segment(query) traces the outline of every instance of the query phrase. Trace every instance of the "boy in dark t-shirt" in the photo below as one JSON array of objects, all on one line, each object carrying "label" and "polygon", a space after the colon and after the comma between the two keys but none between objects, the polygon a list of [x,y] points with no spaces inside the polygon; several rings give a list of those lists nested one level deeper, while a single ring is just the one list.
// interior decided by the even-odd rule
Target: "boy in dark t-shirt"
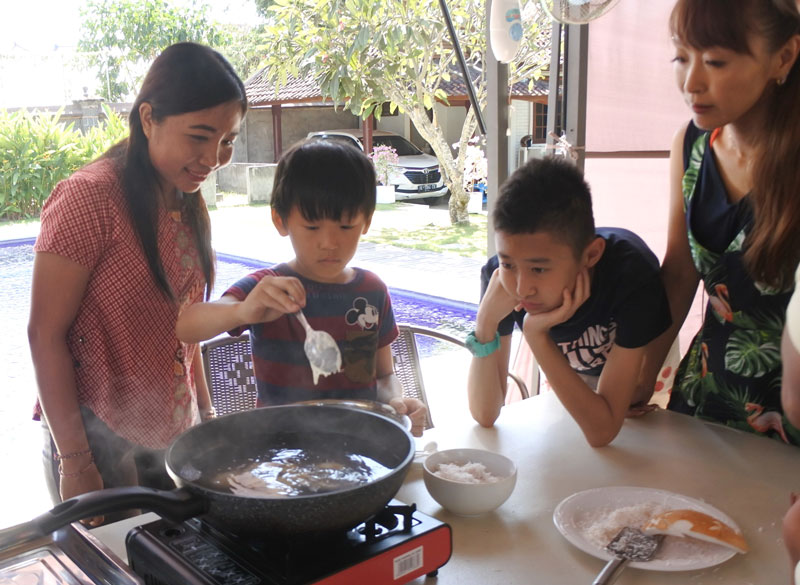
[{"label": "boy in dark t-shirt", "polygon": [[647,396],[636,396],[645,345],[668,328],[671,322],[668,301],[659,276],[658,260],[641,239],[630,231],[617,228],[595,229],[589,188],[578,169],[571,162],[557,158],[531,161],[516,171],[503,185],[493,214],[497,254],[482,268],[482,298],[477,315],[475,331],[467,337],[467,346],[473,354],[468,383],[470,409],[475,420],[486,427],[494,423],[504,402],[513,326],[517,323],[552,388],[583,431],[591,446],[605,446],[618,434],[629,406]]}]

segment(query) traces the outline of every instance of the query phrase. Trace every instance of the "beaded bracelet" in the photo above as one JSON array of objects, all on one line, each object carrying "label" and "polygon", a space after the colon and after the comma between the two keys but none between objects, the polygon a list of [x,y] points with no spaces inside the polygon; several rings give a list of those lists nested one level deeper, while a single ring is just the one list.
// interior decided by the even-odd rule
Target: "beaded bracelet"
[{"label": "beaded bracelet", "polygon": [[81,451],[76,451],[64,454],[63,455],[58,453],[53,453],[53,459],[57,461],[79,457],[91,453],[91,447]]},{"label": "beaded bracelet", "polygon": [[63,471],[62,463],[60,461],[58,467],[58,472],[61,477],[65,477],[70,478],[79,476],[89,470],[90,467],[95,463],[93,454],[89,462],[86,466],[79,470],[75,472],[68,473]]}]

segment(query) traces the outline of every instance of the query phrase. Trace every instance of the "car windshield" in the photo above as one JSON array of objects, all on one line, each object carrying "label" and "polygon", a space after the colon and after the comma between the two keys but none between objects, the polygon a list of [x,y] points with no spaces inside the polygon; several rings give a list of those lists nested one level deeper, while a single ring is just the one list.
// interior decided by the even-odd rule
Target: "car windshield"
[{"label": "car windshield", "polygon": [[373,146],[389,146],[395,149],[398,156],[413,156],[423,154],[422,151],[413,144],[401,136],[389,136],[382,135],[378,136],[373,136]]}]

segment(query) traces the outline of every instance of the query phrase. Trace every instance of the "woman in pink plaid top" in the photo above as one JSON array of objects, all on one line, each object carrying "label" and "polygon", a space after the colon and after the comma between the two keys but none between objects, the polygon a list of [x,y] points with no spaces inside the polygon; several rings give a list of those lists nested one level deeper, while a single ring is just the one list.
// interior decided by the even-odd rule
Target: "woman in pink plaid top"
[{"label": "woman in pink plaid top", "polygon": [[163,449],[181,432],[213,413],[197,344],[184,344],[175,337],[175,323],[182,308],[209,296],[215,276],[209,217],[199,187],[213,171],[229,163],[248,103],[243,85],[230,64],[215,50],[192,43],[181,43],[167,47],[151,66],[129,116],[130,136],[56,186],[41,213],[41,231],[35,247],[29,339],[38,385],[37,419],[42,414],[46,433],[45,461],[54,501],[94,490],[120,485],[173,486],[163,465]]}]

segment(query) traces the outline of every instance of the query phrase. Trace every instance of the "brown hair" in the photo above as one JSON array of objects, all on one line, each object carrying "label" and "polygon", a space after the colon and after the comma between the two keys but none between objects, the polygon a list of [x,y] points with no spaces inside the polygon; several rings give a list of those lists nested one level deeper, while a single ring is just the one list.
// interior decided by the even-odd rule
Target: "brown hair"
[{"label": "brown hair", "polygon": [[[151,104],[153,120],[160,122],[167,117],[207,109],[232,101],[239,101],[243,115],[247,112],[247,98],[243,84],[228,61],[219,53],[206,46],[187,41],[168,46],[152,63],[129,115],[130,136],[104,153],[104,157],[114,159],[121,168],[123,189],[131,219],[154,279],[168,297],[175,299],[166,277],[158,248],[157,232],[158,194],[158,174],[149,157],[148,142],[143,130],[138,107],[144,102]],[[193,232],[200,262],[206,281],[206,299],[210,298],[215,276],[214,259],[210,233],[210,217],[200,191],[185,195],[182,210],[186,215]]]},{"label": "brown hair", "polygon": [[[794,271],[800,260],[800,106],[800,59],[797,59],[783,83],[768,87],[761,99],[768,100],[766,119],[755,137],[759,150],[753,166],[753,190],[748,198],[753,208],[754,222],[745,242],[744,261],[755,281],[781,289],[791,288]],[[794,0],[679,0],[673,9],[670,19],[671,33],[690,46],[701,49],[717,46],[750,55],[749,37],[754,34],[764,39],[770,52],[778,51],[795,35],[800,34],[800,15]]]}]

